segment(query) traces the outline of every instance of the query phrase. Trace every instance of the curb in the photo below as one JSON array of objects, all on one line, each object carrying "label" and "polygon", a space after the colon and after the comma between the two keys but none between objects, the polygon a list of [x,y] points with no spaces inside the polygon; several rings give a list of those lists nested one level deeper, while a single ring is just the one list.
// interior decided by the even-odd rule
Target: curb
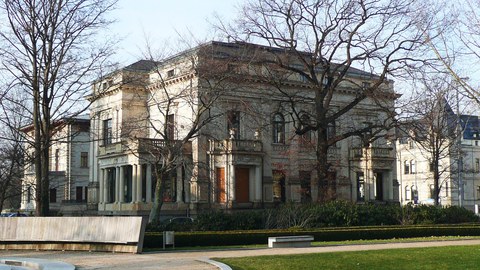
[{"label": "curb", "polygon": [[21,266],[26,267],[31,269],[42,270],[75,270],[75,266],[70,264],[58,261],[47,260],[43,259],[27,258],[20,258],[14,257],[16,258],[0,258],[0,264],[6,265],[7,267],[11,265],[16,266]]},{"label": "curb", "polygon": [[232,270],[232,268],[227,265],[223,263],[219,262],[209,259],[200,259],[196,261],[198,261],[213,265],[217,267],[221,270]]}]

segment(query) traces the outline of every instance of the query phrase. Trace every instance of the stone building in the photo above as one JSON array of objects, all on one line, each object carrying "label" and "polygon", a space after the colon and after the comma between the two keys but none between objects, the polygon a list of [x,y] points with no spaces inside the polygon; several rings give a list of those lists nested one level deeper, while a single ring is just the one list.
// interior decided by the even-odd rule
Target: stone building
[{"label": "stone building", "polygon": [[[162,209],[169,214],[187,214],[191,211],[208,208],[231,209],[247,209],[269,207],[288,201],[301,202],[318,201],[318,184],[315,171],[315,131],[296,136],[290,110],[284,103],[289,102],[261,77],[268,71],[250,58],[252,51],[276,52],[274,48],[243,43],[210,42],[174,56],[162,62],[140,61],[116,71],[94,83],[92,93],[88,98],[91,102],[91,126],[89,204],[92,209],[98,209],[99,214],[147,214],[155,197],[152,187],[155,182],[152,157],[149,153],[148,146],[163,147],[170,141],[177,142],[188,136],[201,104],[214,101],[202,118],[206,122],[192,138],[184,143],[177,161],[183,163],[167,181]],[[357,137],[346,138],[328,150],[332,166],[330,171],[335,180],[336,197],[343,200],[358,201],[398,202],[398,183],[396,179],[395,146],[388,141],[390,134],[386,133],[374,142],[366,144]],[[331,128],[330,132],[381,122],[387,117],[371,99],[366,98]],[[345,81],[333,102],[339,104],[353,98],[359,90],[357,85],[368,85],[374,75],[350,67],[348,78],[355,83]],[[302,77],[288,76],[281,83],[288,90],[310,98],[313,94]],[[382,84],[382,91],[394,96],[392,81]],[[314,106],[310,102],[298,104],[298,110],[312,111]],[[394,97],[386,102],[393,109]]]},{"label": "stone building", "polygon": [[[439,204],[443,206],[456,205],[460,205],[478,213],[478,204],[480,204],[480,123],[477,115],[460,115],[459,119],[449,108],[448,113],[451,119],[451,123],[449,127],[452,136],[444,142],[445,146],[440,148],[444,153],[440,161],[439,171],[441,172],[439,184],[440,185],[439,200]],[[434,196],[433,167],[429,151],[407,134],[403,133],[399,137],[397,141],[397,173],[400,184],[400,200],[402,204],[434,204]],[[459,124],[460,138],[457,137],[456,132],[457,119]],[[463,187],[463,192],[459,189],[460,185]]]},{"label": "stone building", "polygon": [[[65,118],[58,120],[53,123],[54,128],[54,133],[51,138],[52,142],[50,150],[50,168],[49,172],[50,186],[49,196],[50,210],[53,213],[60,213],[68,215],[78,215],[85,212],[87,199],[89,178],[88,179],[89,151],[89,130],[90,122],[87,115],[70,118]],[[28,154],[25,160],[30,162],[25,162],[25,170],[24,177],[22,181],[22,192],[21,209],[27,212],[34,212],[35,208],[35,172],[32,153],[33,151],[32,147],[27,143],[25,148]],[[29,126],[23,129],[27,135],[33,136],[33,127]]]}]

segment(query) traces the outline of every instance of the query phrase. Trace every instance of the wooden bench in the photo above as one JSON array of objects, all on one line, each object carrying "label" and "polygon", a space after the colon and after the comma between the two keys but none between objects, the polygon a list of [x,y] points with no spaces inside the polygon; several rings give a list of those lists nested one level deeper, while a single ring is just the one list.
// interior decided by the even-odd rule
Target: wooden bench
[{"label": "wooden bench", "polygon": [[315,237],[311,236],[281,236],[279,237],[269,237],[268,240],[268,247],[271,248],[276,248],[295,247],[310,247],[311,245],[311,241],[313,241]]}]

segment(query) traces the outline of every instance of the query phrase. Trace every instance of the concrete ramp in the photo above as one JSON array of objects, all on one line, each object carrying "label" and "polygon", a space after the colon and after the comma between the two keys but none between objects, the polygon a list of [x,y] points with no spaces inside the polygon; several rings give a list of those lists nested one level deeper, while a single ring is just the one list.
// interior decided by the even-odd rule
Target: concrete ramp
[{"label": "concrete ramp", "polygon": [[0,219],[0,249],[20,249],[43,250],[71,250],[124,252],[139,253],[142,251],[144,234],[147,220],[143,217],[6,217]]}]

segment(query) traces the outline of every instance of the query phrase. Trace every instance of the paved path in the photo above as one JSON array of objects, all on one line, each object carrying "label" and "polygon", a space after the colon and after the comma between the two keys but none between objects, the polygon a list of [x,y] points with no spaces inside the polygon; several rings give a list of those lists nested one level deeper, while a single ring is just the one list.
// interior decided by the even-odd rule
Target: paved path
[{"label": "paved path", "polygon": [[120,270],[133,269],[167,269],[190,270],[204,270],[217,269],[216,267],[200,261],[208,258],[225,257],[237,257],[271,255],[281,255],[311,253],[339,252],[346,251],[371,250],[403,248],[428,247],[463,245],[480,245],[480,239],[473,240],[438,241],[428,242],[397,243],[381,244],[355,245],[300,248],[263,249],[241,249],[219,250],[193,251],[179,251],[153,252],[141,254],[101,253],[77,252],[13,251],[0,251],[0,257],[21,257],[38,258],[62,261],[76,265],[78,270],[89,269],[116,269]]}]

